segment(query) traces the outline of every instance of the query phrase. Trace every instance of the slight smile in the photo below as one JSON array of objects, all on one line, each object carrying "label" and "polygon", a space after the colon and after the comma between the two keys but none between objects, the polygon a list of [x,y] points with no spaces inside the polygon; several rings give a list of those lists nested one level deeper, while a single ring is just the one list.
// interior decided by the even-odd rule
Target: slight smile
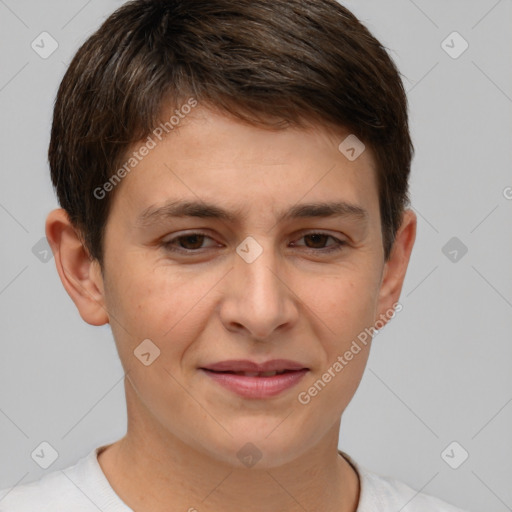
[{"label": "slight smile", "polygon": [[310,369],[299,363],[291,360],[276,359],[262,363],[258,363],[247,360],[230,360],[207,365],[199,369],[222,386],[244,398],[261,399],[273,397],[296,385]]}]

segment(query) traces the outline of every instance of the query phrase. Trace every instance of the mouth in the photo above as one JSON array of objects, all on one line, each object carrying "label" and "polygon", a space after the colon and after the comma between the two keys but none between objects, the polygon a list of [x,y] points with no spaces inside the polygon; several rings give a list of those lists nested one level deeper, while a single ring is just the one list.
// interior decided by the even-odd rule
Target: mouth
[{"label": "mouth", "polygon": [[301,370],[284,370],[276,371],[260,372],[238,371],[218,371],[212,370],[205,368],[200,368],[203,370],[209,372],[220,374],[229,374],[242,376],[249,377],[273,377],[277,375],[281,375],[287,373],[296,372]]},{"label": "mouth", "polygon": [[237,374],[241,373],[250,374],[254,374],[248,376],[273,376],[273,374],[282,373],[289,371],[294,371],[308,369],[305,365],[295,361],[283,359],[275,359],[260,363],[248,360],[226,360],[210,364],[201,368],[204,370],[222,373],[232,373]]},{"label": "mouth", "polygon": [[199,369],[215,382],[224,388],[245,398],[260,399],[273,397],[295,386],[310,369],[295,361],[281,360],[274,360],[262,364],[245,360],[232,361],[218,362]]}]

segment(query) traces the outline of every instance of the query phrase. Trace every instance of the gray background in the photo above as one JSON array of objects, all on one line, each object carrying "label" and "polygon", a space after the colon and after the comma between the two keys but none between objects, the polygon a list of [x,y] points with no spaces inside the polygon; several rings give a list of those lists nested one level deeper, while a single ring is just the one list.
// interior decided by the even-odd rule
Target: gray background
[{"label": "gray background", "polygon": [[[512,304],[511,228],[512,186],[510,139],[512,131],[512,0],[455,1],[356,0],[344,2],[387,47],[400,68],[409,96],[412,133],[416,148],[411,181],[412,202],[419,219],[417,240],[401,297],[403,309],[375,338],[366,374],[343,419],[340,446],[366,468],[395,477],[424,492],[435,495],[474,512],[512,510],[512,345],[510,341]],[[109,327],[93,327],[83,322],[59,280],[52,257],[47,261],[40,245],[47,213],[58,206],[50,182],[46,158],[53,102],[59,82],[79,44],[122,2],[109,0],[24,1],[0,0],[0,122],[1,158],[0,223],[2,246],[0,257],[0,312],[2,329],[0,367],[0,488],[33,481],[50,471],[66,468],[95,447],[122,437],[127,426],[122,382],[123,374]],[[54,464],[44,471],[32,460],[31,453],[45,440],[60,454]],[[45,60],[30,47],[43,30],[49,32],[60,46]],[[458,58],[451,58],[441,44],[455,30],[470,44]],[[463,448],[470,456],[458,469],[452,469],[440,455],[453,440],[460,444],[449,454],[452,465],[460,460]],[[453,54],[462,48],[460,38],[447,40]],[[454,247],[443,248],[452,237],[457,237]],[[462,243],[469,250],[462,256]]]}]

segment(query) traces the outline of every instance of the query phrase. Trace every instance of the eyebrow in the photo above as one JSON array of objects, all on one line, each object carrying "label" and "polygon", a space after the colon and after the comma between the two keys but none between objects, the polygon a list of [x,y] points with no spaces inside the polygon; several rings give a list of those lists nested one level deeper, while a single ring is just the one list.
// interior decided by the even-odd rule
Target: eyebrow
[{"label": "eyebrow", "polygon": [[[149,206],[136,218],[136,226],[145,227],[153,223],[162,222],[174,217],[192,217],[218,219],[232,223],[236,223],[242,213],[241,209],[234,211],[229,211],[217,205],[201,201],[171,200],[160,206],[156,205]],[[277,223],[298,218],[312,218],[345,217],[354,218],[361,221],[367,221],[369,216],[367,210],[357,205],[343,201],[336,201],[332,202],[318,202],[299,204],[279,213],[277,217]]]}]

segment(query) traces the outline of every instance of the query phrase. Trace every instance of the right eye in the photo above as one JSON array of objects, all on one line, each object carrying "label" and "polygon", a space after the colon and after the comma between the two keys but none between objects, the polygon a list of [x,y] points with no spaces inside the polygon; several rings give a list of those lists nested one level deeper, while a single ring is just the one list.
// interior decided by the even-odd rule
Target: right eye
[{"label": "right eye", "polygon": [[[182,234],[162,243],[162,246],[167,250],[173,252],[192,253],[199,252],[198,250],[203,248],[202,245],[206,237],[212,240],[210,237],[203,233],[199,232],[191,232],[193,233]],[[190,247],[183,247],[188,245]]]}]

